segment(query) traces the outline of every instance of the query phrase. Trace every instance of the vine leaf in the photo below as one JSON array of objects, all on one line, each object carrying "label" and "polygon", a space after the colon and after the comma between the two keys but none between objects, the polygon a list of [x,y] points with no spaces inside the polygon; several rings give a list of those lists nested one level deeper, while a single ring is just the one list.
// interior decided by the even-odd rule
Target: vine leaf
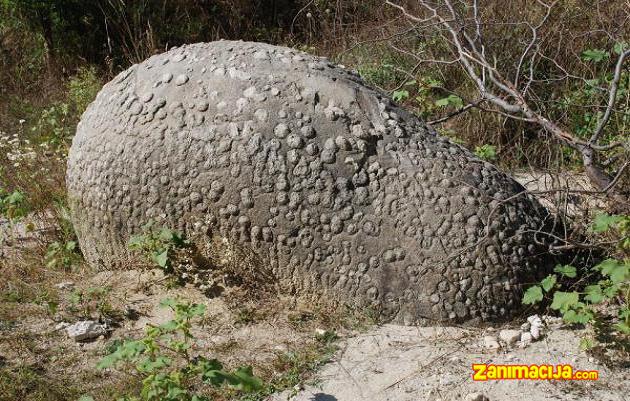
[{"label": "vine leaf", "polygon": [[575,267],[570,265],[557,265],[554,269],[555,272],[559,273],[563,276],[570,278],[575,278],[577,275],[577,271]]},{"label": "vine leaf", "polygon": [[528,288],[524,294],[522,302],[524,304],[534,304],[540,302],[543,298],[543,292],[540,286],[533,286],[529,288]]}]

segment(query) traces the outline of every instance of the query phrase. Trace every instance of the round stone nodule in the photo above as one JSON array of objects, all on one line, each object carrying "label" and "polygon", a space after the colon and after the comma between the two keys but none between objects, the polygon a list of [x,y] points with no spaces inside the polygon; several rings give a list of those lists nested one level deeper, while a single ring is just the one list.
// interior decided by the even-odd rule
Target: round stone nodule
[{"label": "round stone nodule", "polygon": [[550,229],[548,212],[513,179],[461,147],[439,136],[418,118],[395,105],[387,96],[365,85],[358,75],[317,57],[288,48],[249,42],[220,41],[182,46],[133,66],[105,85],[81,119],[68,157],[67,184],[72,215],[83,254],[90,264],[105,269],[126,267],[134,258],[127,247],[128,239],[152,219],[197,240],[210,233],[255,256],[261,270],[270,270],[281,289],[293,294],[332,296],[344,302],[380,311],[383,319],[408,324],[425,324],[435,321],[473,322],[502,319],[518,311],[524,286],[545,275],[554,262],[547,251],[549,239],[540,233]]}]

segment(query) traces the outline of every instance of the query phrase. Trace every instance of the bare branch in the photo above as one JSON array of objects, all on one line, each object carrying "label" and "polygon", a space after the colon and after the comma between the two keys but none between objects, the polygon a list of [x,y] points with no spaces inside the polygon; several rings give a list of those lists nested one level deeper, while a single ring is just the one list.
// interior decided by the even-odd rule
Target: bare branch
[{"label": "bare branch", "polygon": [[551,13],[552,8],[557,4],[558,0],[555,1],[549,5],[539,0],[537,0],[539,4],[543,5],[547,10],[544,16],[537,26],[533,27],[529,24],[526,25],[531,29],[532,37],[528,45],[522,53],[517,66],[514,77],[514,81],[515,87],[518,87],[520,72],[523,63],[525,58],[538,39],[538,30],[542,27],[549,17]]},{"label": "bare branch", "polygon": [[465,112],[469,109],[477,106],[485,100],[481,99],[474,102],[470,103],[469,103],[461,108],[441,118],[435,120],[427,121],[427,124],[432,125],[436,125],[444,122],[456,116]]},{"label": "bare branch", "polygon": [[[490,22],[495,25],[525,25],[530,29],[531,36],[519,58],[512,79],[505,78],[510,72],[501,71],[497,66],[496,58],[490,59],[483,42],[483,27],[489,23],[481,21],[478,0],[472,0],[472,16],[467,19],[456,10],[451,0],[442,0],[439,4],[446,6],[441,11],[435,3],[422,0],[418,0],[418,4],[427,11],[427,18],[413,16],[405,7],[386,0],[387,4],[397,9],[420,29],[427,29],[428,25],[441,27],[439,32],[452,47],[451,51],[455,54],[454,60],[447,61],[435,60],[437,64],[458,62],[468,77],[475,85],[479,94],[479,99],[444,117],[431,121],[432,124],[438,124],[473,108],[483,109],[479,106],[485,102],[494,106],[490,111],[499,113],[511,119],[522,120],[536,124],[552,135],[555,139],[580,152],[585,170],[591,181],[597,188],[609,190],[614,187],[615,179],[611,179],[598,161],[597,152],[608,150],[624,145],[619,142],[613,144],[603,145],[596,143],[613,112],[624,60],[630,55],[630,50],[625,51],[617,61],[614,78],[610,85],[608,105],[590,140],[586,141],[564,128],[544,115],[544,108],[540,107],[543,100],[538,98],[535,93],[529,93],[532,83],[558,80],[554,77],[540,81],[535,80],[534,61],[538,56],[542,60],[551,60],[564,75],[560,79],[573,78],[586,82],[585,78],[571,75],[552,58],[540,53],[540,30],[547,21],[559,0],[547,3],[542,0],[536,1],[545,8],[545,13],[538,23],[534,26],[527,22]],[[529,57],[528,81],[521,87],[520,83],[523,66]],[[473,29],[475,34],[467,33]],[[412,52],[402,51],[408,54]]]},{"label": "bare branch", "polygon": [[611,180],[610,184],[602,190],[604,191],[602,192],[609,192],[617,183],[622,176],[623,173],[626,168],[630,163],[630,162],[626,162],[619,170],[613,180]]}]

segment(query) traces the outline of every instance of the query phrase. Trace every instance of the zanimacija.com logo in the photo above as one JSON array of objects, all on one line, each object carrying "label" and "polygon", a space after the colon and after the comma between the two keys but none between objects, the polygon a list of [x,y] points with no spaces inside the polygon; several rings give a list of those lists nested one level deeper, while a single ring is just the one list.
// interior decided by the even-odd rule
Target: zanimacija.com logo
[{"label": "zanimacija.com logo", "polygon": [[534,364],[530,365],[505,365],[483,364],[472,364],[473,374],[473,380],[477,381],[500,380],[597,380],[599,377],[599,372],[595,370],[590,371],[586,370],[575,370],[572,365],[538,365]]}]

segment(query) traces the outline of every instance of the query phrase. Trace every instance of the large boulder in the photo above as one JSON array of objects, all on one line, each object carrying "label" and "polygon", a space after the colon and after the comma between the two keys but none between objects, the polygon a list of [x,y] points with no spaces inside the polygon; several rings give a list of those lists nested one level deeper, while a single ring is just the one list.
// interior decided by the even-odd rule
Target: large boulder
[{"label": "large boulder", "polygon": [[550,262],[544,234],[549,214],[510,177],[435,132],[416,117],[393,104],[384,94],[366,86],[356,74],[322,59],[292,49],[257,43],[223,41],[178,47],[129,68],[104,87],[82,117],[69,154],[67,182],[73,217],[81,248],[88,262],[103,268],[121,268],[132,259],[126,243],[146,222],[156,219],[191,236],[207,233],[256,256],[262,269],[268,265],[278,283],[286,291],[336,297],[350,303],[378,308],[387,319],[409,324],[440,320],[474,321],[497,319],[518,309],[523,287],[547,270]]}]

